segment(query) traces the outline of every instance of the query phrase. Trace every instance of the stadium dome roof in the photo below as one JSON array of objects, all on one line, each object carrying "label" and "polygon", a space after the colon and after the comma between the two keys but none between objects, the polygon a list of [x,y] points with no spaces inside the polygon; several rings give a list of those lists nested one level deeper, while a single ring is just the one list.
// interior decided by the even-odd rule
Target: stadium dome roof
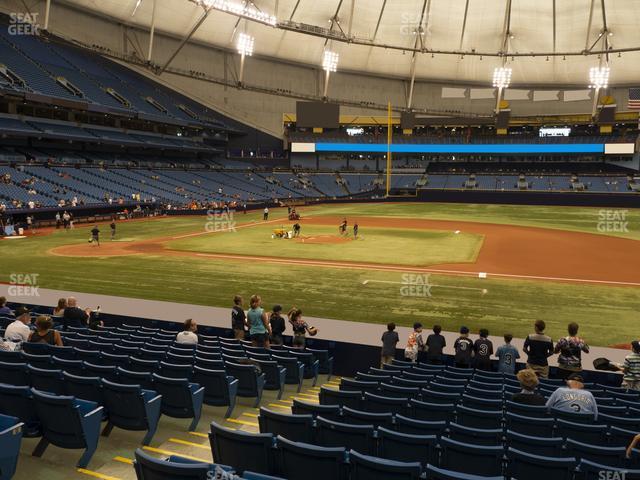
[{"label": "stadium dome roof", "polygon": [[[238,34],[245,32],[255,37],[255,55],[320,66],[325,48],[340,53],[338,70],[363,72],[410,79],[415,51],[415,75],[417,79],[490,85],[494,69],[505,61],[513,70],[512,85],[589,86],[589,68],[600,65],[599,52],[609,51],[608,59],[611,70],[611,85],[640,84],[640,0],[265,0],[257,0],[241,3],[235,0],[156,0],[156,29],[182,37],[186,36],[209,9],[208,15],[194,33],[192,40],[234,50]],[[151,23],[154,0],[65,0],[69,3],[148,29]]]}]

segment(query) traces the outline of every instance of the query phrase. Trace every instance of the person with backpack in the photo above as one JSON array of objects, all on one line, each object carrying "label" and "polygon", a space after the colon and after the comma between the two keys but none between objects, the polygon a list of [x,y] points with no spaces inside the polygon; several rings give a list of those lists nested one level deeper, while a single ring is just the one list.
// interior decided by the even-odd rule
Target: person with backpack
[{"label": "person with backpack", "polygon": [[405,350],[405,358],[410,361],[417,362],[419,352],[424,351],[425,346],[423,338],[421,334],[423,327],[421,323],[417,322],[413,324],[413,332],[409,336]]}]

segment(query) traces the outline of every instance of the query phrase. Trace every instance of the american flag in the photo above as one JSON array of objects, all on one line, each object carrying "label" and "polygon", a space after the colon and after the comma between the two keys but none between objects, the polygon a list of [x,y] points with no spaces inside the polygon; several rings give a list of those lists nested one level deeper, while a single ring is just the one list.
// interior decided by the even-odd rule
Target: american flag
[{"label": "american flag", "polygon": [[633,110],[640,110],[640,88],[629,88],[628,97],[628,109]]}]

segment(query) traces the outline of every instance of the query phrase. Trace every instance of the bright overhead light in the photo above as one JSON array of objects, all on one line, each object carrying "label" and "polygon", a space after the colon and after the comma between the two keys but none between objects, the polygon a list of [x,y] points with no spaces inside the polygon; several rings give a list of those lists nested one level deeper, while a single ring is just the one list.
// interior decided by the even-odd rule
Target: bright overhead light
[{"label": "bright overhead light", "polygon": [[141,4],[142,0],[137,0],[137,1],[131,14],[132,17],[135,16],[136,13]]},{"label": "bright overhead light", "polygon": [[252,2],[249,4],[245,4],[227,0],[201,0],[203,5],[225,12],[251,19],[256,21],[274,26],[277,22],[276,17],[257,9]]},{"label": "bright overhead light", "polygon": [[493,87],[500,88],[508,88],[510,84],[512,75],[512,69],[507,67],[497,67],[494,69],[493,80]]},{"label": "bright overhead light", "polygon": [[325,50],[324,52],[323,61],[322,65],[324,70],[328,72],[336,72],[339,59],[339,54],[336,52]]},{"label": "bright overhead light", "polygon": [[598,89],[607,88],[609,83],[610,69],[609,67],[592,67],[589,72],[590,82],[590,88]]},{"label": "bright overhead light", "polygon": [[240,33],[238,37],[237,44],[237,50],[239,54],[247,56],[251,56],[253,52],[254,46],[254,37],[244,33]]}]

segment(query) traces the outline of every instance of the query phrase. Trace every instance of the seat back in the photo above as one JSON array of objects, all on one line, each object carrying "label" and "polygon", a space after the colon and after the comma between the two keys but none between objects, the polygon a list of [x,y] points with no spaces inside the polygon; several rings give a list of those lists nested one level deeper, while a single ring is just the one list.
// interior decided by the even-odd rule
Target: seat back
[{"label": "seat back", "polygon": [[565,438],[569,438],[584,443],[597,444],[601,445],[606,443],[608,439],[608,433],[609,427],[606,425],[589,425],[570,422],[560,419],[556,420],[556,427],[557,429],[555,435]]},{"label": "seat back", "polygon": [[624,447],[610,447],[594,444],[588,444],[576,441],[568,438],[565,445],[569,455],[579,460],[583,459],[607,465],[622,465],[624,461],[626,450]]},{"label": "seat back", "polygon": [[144,430],[148,428],[147,415],[144,403],[145,401],[140,387],[136,385],[122,385],[103,379],[101,381],[105,407],[109,413],[109,419],[112,424],[123,429],[134,430]]},{"label": "seat back", "polygon": [[449,426],[449,438],[457,441],[479,445],[493,446],[502,445],[503,432],[502,428],[492,429],[482,429],[469,427],[457,424],[452,422]]},{"label": "seat back", "polygon": [[209,435],[212,452],[216,462],[234,466],[236,470],[240,474],[246,470],[268,474],[273,473],[275,464],[273,447],[274,437],[271,433],[252,434],[228,429],[212,421]]},{"label": "seat back", "polygon": [[360,454],[354,451],[350,451],[349,456],[351,467],[351,480],[416,480],[420,477],[421,467],[420,463],[416,462],[408,463],[382,459],[370,456]]},{"label": "seat back", "polygon": [[281,382],[280,369],[283,368],[278,365],[276,361],[268,360],[256,360],[265,376],[265,389],[281,389]]},{"label": "seat back", "polygon": [[54,355],[52,358],[52,361],[54,368],[60,369],[65,372],[80,376],[84,374],[84,365],[82,360],[69,359],[65,358],[60,358]]},{"label": "seat back", "polygon": [[255,366],[251,365],[244,365],[230,362],[226,362],[226,368],[227,374],[232,376],[239,381],[238,388],[238,395],[251,397],[258,396],[258,372]]},{"label": "seat back", "polygon": [[193,396],[190,387],[189,380],[182,378],[170,378],[161,376],[157,374],[152,374],[155,391],[162,396],[162,413],[172,417],[182,418],[194,416],[193,405]]},{"label": "seat back", "polygon": [[501,428],[502,424],[502,418],[503,414],[501,410],[481,410],[460,405],[456,409],[456,413],[457,423],[468,427],[482,429],[492,429]]},{"label": "seat back", "polygon": [[552,437],[555,423],[554,418],[544,418],[528,417],[508,412],[505,415],[505,424],[507,429],[527,435],[541,437]]},{"label": "seat back", "polygon": [[502,446],[479,446],[467,443],[460,442],[443,437],[440,441],[442,451],[441,466],[450,469],[463,473],[488,476],[497,476],[502,474],[502,458],[504,450]]},{"label": "seat back", "polygon": [[39,436],[41,433],[41,424],[36,412],[31,389],[27,386],[15,386],[0,384],[0,411],[4,414],[16,417],[22,422],[24,422],[25,437]]},{"label": "seat back", "polygon": [[313,416],[306,414],[301,415],[278,413],[261,407],[258,420],[261,433],[271,433],[276,436],[280,436],[295,442],[313,443]]},{"label": "seat back", "polygon": [[51,360],[51,356],[49,355],[35,354],[31,354],[24,352],[22,354],[24,359],[28,364],[37,368],[47,369],[52,367]]},{"label": "seat back", "polygon": [[27,368],[28,370],[31,386],[36,389],[45,392],[56,395],[64,395],[64,388],[62,370],[52,369],[41,369],[29,365]]},{"label": "seat back", "polygon": [[362,404],[362,394],[358,391],[348,391],[334,390],[323,386],[320,390],[319,399],[321,405],[332,405],[347,406],[359,410]]},{"label": "seat back", "polygon": [[211,473],[212,465],[207,463],[183,463],[173,462],[169,460],[161,460],[153,457],[147,454],[141,449],[137,449],[135,453],[134,469],[138,480],[172,480],[176,479],[185,480],[208,480],[215,477]]},{"label": "seat back", "polygon": [[439,439],[434,435],[421,435],[407,434],[393,431],[383,427],[378,427],[378,438],[379,446],[378,455],[379,457],[402,462],[413,462],[417,460],[424,465],[437,463],[438,459],[437,443]]},{"label": "seat back", "polygon": [[355,380],[344,378],[342,378],[339,387],[340,391],[358,391],[364,393],[364,392],[377,393],[379,389],[379,382],[375,381],[369,381]]},{"label": "seat back", "polygon": [[224,370],[209,370],[196,365],[193,367],[194,373],[192,380],[204,388],[204,403],[211,405],[229,405],[229,391],[227,375]]},{"label": "seat back", "polygon": [[410,399],[410,416],[416,419],[431,421],[443,421],[447,422],[453,419],[455,412],[455,406],[453,403],[447,404],[433,403],[425,402],[413,399]]},{"label": "seat back", "polygon": [[506,443],[508,446],[526,453],[542,456],[561,457],[563,453],[564,439],[560,438],[535,437],[508,430],[506,432]]},{"label": "seat back", "polygon": [[139,358],[134,356],[129,358],[129,365],[127,368],[128,370],[140,372],[156,372],[159,368],[160,361],[156,360],[150,360]]},{"label": "seat back", "polygon": [[364,394],[365,399],[364,404],[364,410],[371,412],[385,413],[390,412],[396,414],[409,414],[409,399],[405,398],[389,397],[372,394],[368,392]]},{"label": "seat back", "polygon": [[74,397],[50,395],[33,389],[34,404],[36,413],[41,422],[43,431],[43,436],[50,442],[58,447],[74,449],[81,448],[86,448],[86,443],[81,421],[81,414],[78,407],[75,402]]},{"label": "seat back", "polygon": [[20,363],[6,362],[2,361],[0,364],[0,383],[18,386],[28,386],[30,382],[26,363]]},{"label": "seat back", "polygon": [[440,437],[447,428],[448,423],[445,421],[432,421],[420,420],[400,415],[395,415],[395,428],[398,432],[415,435],[435,435]]},{"label": "seat back", "polygon": [[330,421],[320,416],[316,418],[317,426],[317,444],[329,447],[342,447],[355,450],[364,454],[371,455],[375,455],[375,444],[374,433],[375,429],[373,425],[354,425]]},{"label": "seat back", "polygon": [[528,417],[546,418],[550,418],[547,407],[543,405],[528,405],[515,402],[508,400],[505,403],[505,411]]},{"label": "seat back", "polygon": [[319,415],[330,420],[340,421],[340,412],[341,410],[339,405],[323,405],[304,401],[293,398],[292,413],[298,415],[311,415],[314,419]]},{"label": "seat back", "polygon": [[346,450],[340,447],[324,447],[291,441],[283,437],[277,437],[279,457],[279,462],[282,473],[288,480],[303,480],[328,479],[345,480],[347,476],[345,460]]},{"label": "seat back", "polygon": [[576,463],[576,459],[572,457],[548,457],[529,454],[509,447],[507,451],[508,464],[507,471],[510,476],[519,480],[538,480],[543,479],[572,480]]},{"label": "seat back", "polygon": [[161,376],[169,378],[182,379],[191,379],[193,375],[193,368],[191,364],[187,365],[168,363],[161,360],[160,365],[159,372]]},{"label": "seat back", "polygon": [[72,396],[83,400],[95,402],[100,405],[104,405],[104,401],[102,393],[101,381],[99,377],[95,377],[79,376],[71,374],[68,372],[63,372],[65,392],[66,395]]},{"label": "seat back", "polygon": [[103,379],[113,382],[117,382],[117,366],[110,366],[98,365],[84,361],[84,365],[86,374],[90,376],[97,376]]},{"label": "seat back", "polygon": [[131,371],[121,367],[117,367],[118,379],[118,383],[125,385],[140,385],[142,389],[152,390],[154,389],[153,378],[151,372],[141,372]]},{"label": "seat back", "polygon": [[341,421],[345,423],[361,425],[374,425],[376,428],[380,426],[387,426],[388,428],[392,428],[393,422],[393,413],[377,413],[355,410],[348,407],[343,407],[342,412],[342,417]]}]

